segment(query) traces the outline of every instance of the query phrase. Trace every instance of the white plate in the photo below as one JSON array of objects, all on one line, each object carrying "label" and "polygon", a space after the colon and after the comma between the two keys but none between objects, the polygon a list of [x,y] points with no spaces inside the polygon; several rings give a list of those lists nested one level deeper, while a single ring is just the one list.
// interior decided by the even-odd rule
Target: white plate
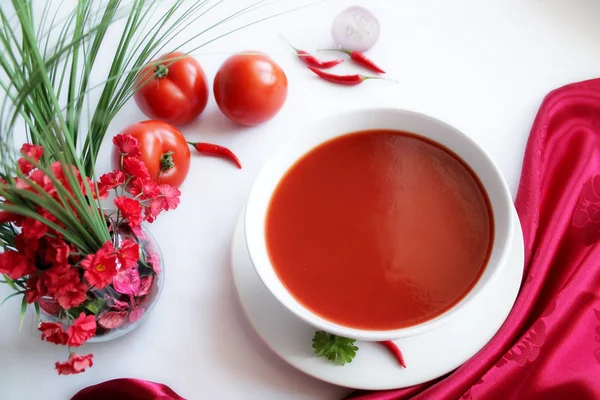
[{"label": "white plate", "polygon": [[295,316],[280,304],[276,300],[261,282],[253,267],[245,244],[243,218],[239,219],[234,236],[232,252],[233,275],[243,307],[252,325],[259,335],[272,350],[292,366],[318,379],[334,384],[357,389],[380,390],[407,387],[435,379],[457,368],[484,347],[499,329],[508,315],[514,303],[521,283],[524,261],[523,235],[518,219],[514,211],[515,225],[513,247],[505,268],[492,287],[483,294],[479,302],[468,304],[468,309],[458,318],[437,329],[424,334],[395,341],[404,354],[407,370],[400,367],[396,361],[381,345],[371,342],[355,342],[360,349],[352,363],[340,366],[313,355],[312,340],[315,329]]}]

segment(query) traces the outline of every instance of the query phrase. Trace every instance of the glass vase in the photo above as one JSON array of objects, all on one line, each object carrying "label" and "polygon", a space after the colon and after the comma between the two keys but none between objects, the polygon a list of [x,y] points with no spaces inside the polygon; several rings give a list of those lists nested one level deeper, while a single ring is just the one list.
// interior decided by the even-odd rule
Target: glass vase
[{"label": "glass vase", "polygon": [[[165,276],[162,253],[155,239],[148,230],[142,227],[133,232],[127,224],[120,224],[117,229],[114,218],[110,218],[111,233],[114,247],[119,248],[123,240],[130,239],[138,243],[140,252],[140,259],[137,266],[127,272],[126,283],[117,284],[114,278],[112,283],[101,289],[93,288],[87,291],[86,301],[82,305],[64,311],[52,297],[42,297],[38,302],[40,306],[40,321],[45,322],[60,322],[66,327],[83,312],[87,315],[95,315],[96,321],[96,333],[88,342],[103,342],[118,338],[134,330],[142,324],[154,307],[160,296],[164,282]],[[120,271],[120,265],[117,261],[117,267]]]}]

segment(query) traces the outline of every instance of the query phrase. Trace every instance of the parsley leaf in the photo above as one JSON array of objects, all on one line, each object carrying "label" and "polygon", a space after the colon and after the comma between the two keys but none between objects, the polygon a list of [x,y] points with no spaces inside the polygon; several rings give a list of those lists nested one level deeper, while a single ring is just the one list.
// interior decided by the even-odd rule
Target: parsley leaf
[{"label": "parsley leaf", "polygon": [[341,365],[351,362],[359,349],[358,347],[354,345],[356,339],[351,339],[339,336],[322,331],[316,331],[312,341],[312,346],[317,357],[325,357],[329,360]]}]

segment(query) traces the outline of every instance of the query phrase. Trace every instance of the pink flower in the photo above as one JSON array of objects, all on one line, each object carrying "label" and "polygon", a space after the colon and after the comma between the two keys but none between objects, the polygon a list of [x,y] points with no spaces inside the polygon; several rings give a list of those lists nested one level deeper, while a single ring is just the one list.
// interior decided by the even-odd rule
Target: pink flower
[{"label": "pink flower", "polygon": [[17,162],[20,169],[25,175],[29,174],[35,167],[29,162],[26,158],[38,161],[40,160],[43,154],[44,150],[41,146],[37,145],[33,145],[28,143],[24,143],[22,147],[20,152],[25,158],[21,158]]},{"label": "pink flower", "polygon": [[47,291],[46,287],[43,285],[43,281],[38,277],[34,276],[27,279],[26,299],[27,303],[31,304],[39,300],[42,296],[46,295]]},{"label": "pink flower", "polygon": [[61,324],[57,323],[43,322],[39,325],[38,329],[42,332],[41,339],[57,345],[67,345],[68,336]]},{"label": "pink flower", "polygon": [[137,196],[141,194],[143,199],[153,198],[159,195],[159,187],[155,182],[150,179],[137,178],[134,179],[129,191],[132,195]]},{"label": "pink flower", "polygon": [[117,256],[119,261],[124,269],[128,269],[132,268],[136,266],[140,258],[139,247],[138,243],[130,239],[124,239],[118,251]]},{"label": "pink flower", "polygon": [[114,329],[118,328],[123,325],[127,318],[128,312],[126,311],[108,311],[100,316],[98,319],[98,324],[104,328],[109,329]]},{"label": "pink flower", "polygon": [[7,250],[0,254],[0,274],[7,274],[12,279],[18,279],[26,275],[30,275],[36,271],[34,264],[24,255],[18,252]]},{"label": "pink flower", "polygon": [[124,171],[116,170],[105,174],[101,176],[98,183],[99,197],[102,199],[107,199],[109,191],[114,189],[119,186],[123,185],[125,181],[125,176]]},{"label": "pink flower", "polygon": [[176,209],[180,202],[179,195],[180,197],[181,193],[176,187],[164,184],[159,186],[160,194],[165,198],[166,204],[165,210],[172,210]]},{"label": "pink flower", "polygon": [[75,353],[72,353],[66,363],[62,363],[56,362],[55,367],[57,370],[59,375],[63,375],[78,374],[85,371],[85,369],[94,366],[92,361],[93,355],[89,354],[85,356],[81,356]]},{"label": "pink flower", "polygon": [[141,156],[140,147],[140,143],[136,138],[129,134],[117,134],[113,139],[113,143],[117,148],[119,152],[123,155],[129,155],[127,156],[137,157]]},{"label": "pink flower", "polygon": [[67,342],[70,347],[78,347],[84,344],[88,340],[94,336],[96,331],[96,321],[94,315],[87,316],[82,312],[76,320],[69,326],[68,331],[68,342]]},{"label": "pink flower", "polygon": [[117,256],[115,250],[111,242],[107,241],[97,253],[87,255],[81,263],[81,265],[85,270],[84,277],[89,284],[99,289],[103,288],[112,282],[112,278],[117,274],[117,264],[116,266]]},{"label": "pink flower", "polygon": [[162,271],[161,264],[160,256],[157,252],[151,251],[149,251],[151,250],[147,251],[147,256],[146,261],[152,265],[152,267],[156,274],[158,274]]},{"label": "pink flower", "polygon": [[137,308],[133,310],[132,310],[129,315],[129,321],[132,325],[133,324],[140,320],[143,316],[145,312],[145,309],[141,308]]},{"label": "pink flower", "polygon": [[148,222],[152,223],[161,212],[166,208],[167,204],[165,199],[161,196],[156,196],[158,197],[153,198],[149,205],[145,211],[145,215]]},{"label": "pink flower", "polygon": [[114,203],[120,211],[122,213],[123,217],[127,219],[132,227],[139,226],[143,221],[143,217],[142,215],[143,209],[140,203],[133,199],[129,198],[125,196],[120,196],[115,199]]},{"label": "pink flower", "polygon": [[133,296],[137,296],[139,293],[141,287],[141,283],[139,273],[136,267],[128,270],[121,270],[113,279],[113,286],[114,290],[122,294]]},{"label": "pink flower", "polygon": [[157,196],[153,197],[151,202],[146,209],[146,217],[149,222],[153,222],[158,215],[164,210],[176,209],[180,201],[179,197],[181,193],[177,188],[165,184],[159,186],[159,193]]},{"label": "pink flower", "polygon": [[150,175],[148,170],[145,164],[139,159],[128,156],[123,159],[123,169],[127,175],[138,178],[146,179],[150,179]]}]

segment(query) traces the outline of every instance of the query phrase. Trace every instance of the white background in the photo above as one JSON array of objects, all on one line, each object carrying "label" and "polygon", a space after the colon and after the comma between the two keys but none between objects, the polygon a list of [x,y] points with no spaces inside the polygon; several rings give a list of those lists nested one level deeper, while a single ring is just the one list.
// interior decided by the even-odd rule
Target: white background
[{"label": "white background", "polygon": [[[118,377],[135,377],[167,383],[181,395],[191,399],[337,399],[349,391],[314,380],[291,368],[269,351],[250,327],[240,307],[232,279],[229,248],[235,223],[257,171],[288,136],[291,128],[336,111],[370,105],[392,106],[424,112],[451,123],[474,138],[496,160],[515,196],[526,141],[535,113],[547,92],[562,85],[600,76],[600,1],[593,0],[387,0],[353,1],[332,0],[261,23],[211,44],[195,53],[211,82],[226,54],[249,49],[267,52],[284,68],[289,80],[289,95],[284,107],[274,120],[255,128],[240,128],[222,117],[211,94],[210,104],[199,120],[183,131],[189,138],[227,145],[238,154],[245,168],[240,171],[221,159],[194,157],[189,177],[182,187],[182,203],[176,211],[165,213],[150,228],[164,252],[167,275],[163,295],[153,312],[136,332],[110,343],[86,345],[81,351],[94,353],[94,368],[79,376],[59,377],[54,370],[54,361],[67,359],[67,349],[41,342],[32,317],[27,317],[23,331],[18,333],[18,300],[10,300],[0,310],[0,399],[66,399],[85,386]],[[356,88],[339,87],[320,80],[307,71],[277,34],[284,35],[297,46],[311,51],[332,45],[328,27],[336,14],[348,5],[363,4],[379,17],[382,28],[380,40],[368,54],[400,82],[368,81]],[[131,123],[145,118],[131,101],[113,122],[109,137]],[[222,7],[229,13],[247,2],[227,0]],[[191,35],[212,22],[209,16],[185,32]],[[250,21],[273,11],[267,6],[247,17]],[[98,164],[99,173],[108,170],[106,156]],[[107,50],[101,55],[107,66],[113,55]],[[348,62],[335,72],[355,71]],[[278,6],[292,7],[300,3],[284,0]],[[0,287],[0,297],[10,293],[8,288]]]}]

